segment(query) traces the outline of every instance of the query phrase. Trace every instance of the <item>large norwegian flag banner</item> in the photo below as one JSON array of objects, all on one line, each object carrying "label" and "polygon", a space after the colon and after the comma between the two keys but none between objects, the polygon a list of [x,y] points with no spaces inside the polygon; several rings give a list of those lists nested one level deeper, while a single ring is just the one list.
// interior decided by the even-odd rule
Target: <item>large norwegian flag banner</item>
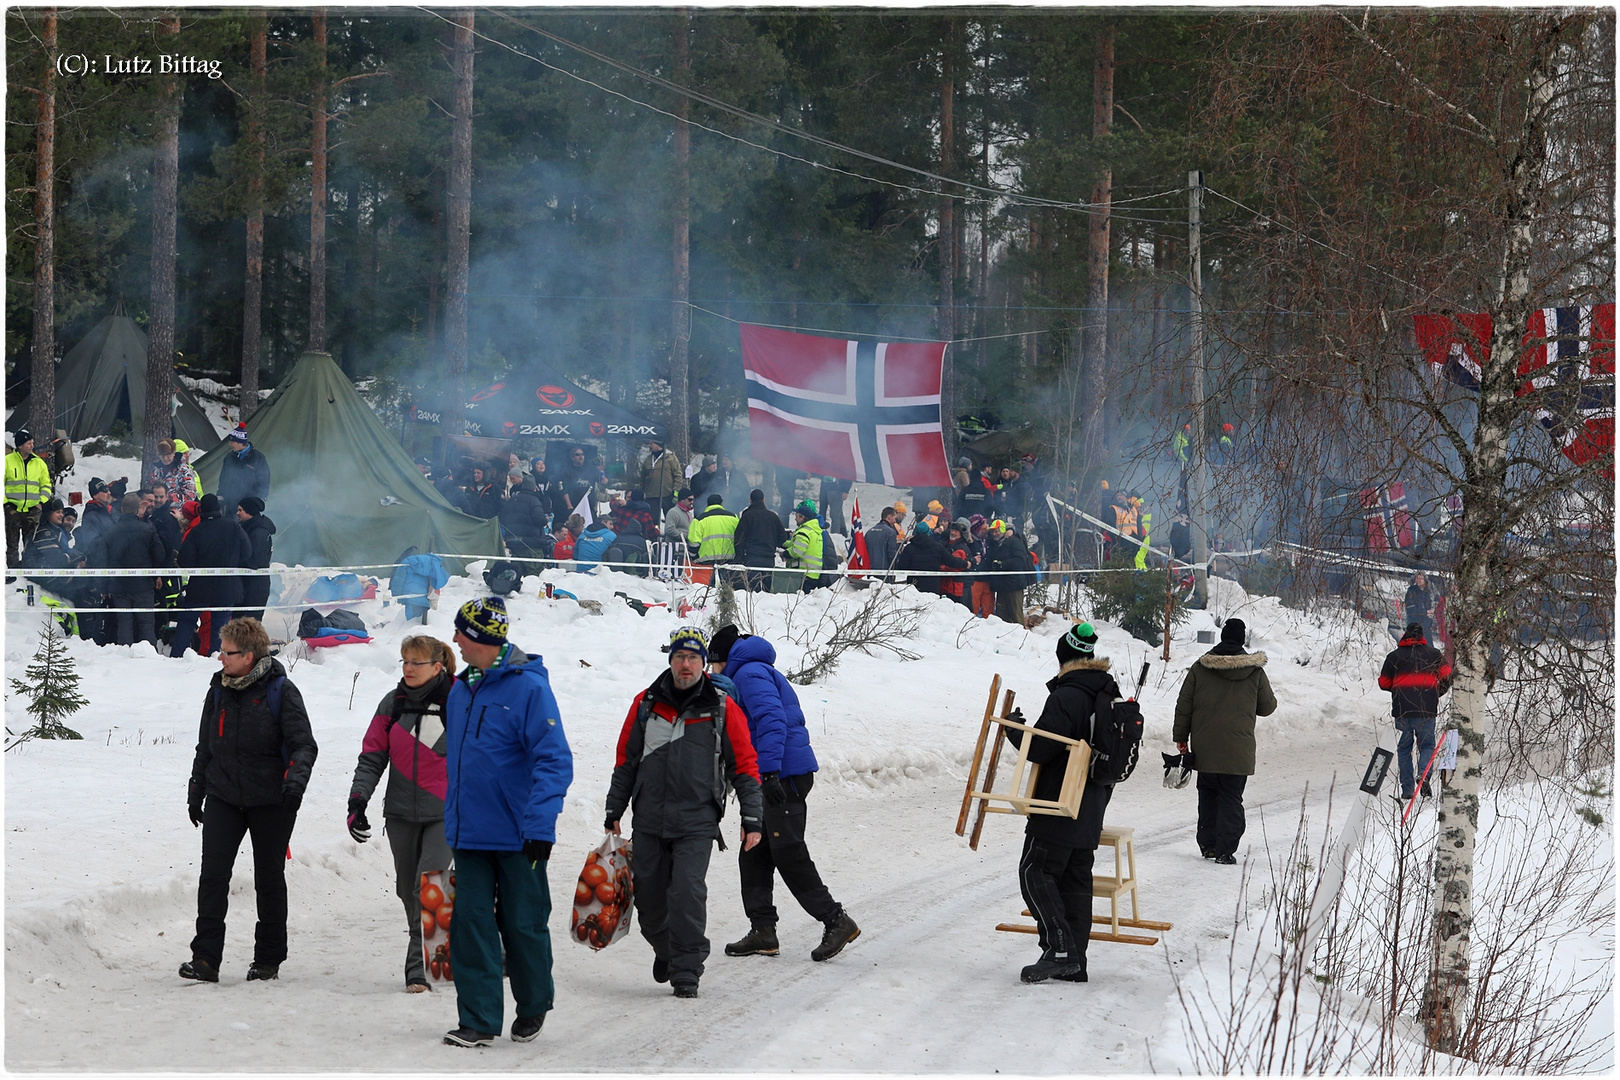
[{"label": "large norwegian flag banner", "polygon": [[952,485],[942,433],[941,386],[945,342],[876,342],[839,339],[744,324],[740,325],[753,454],[761,460],[814,474],[901,487]]},{"label": "large norwegian flag banner", "polygon": [[[1527,406],[1569,459],[1579,465],[1613,452],[1615,407],[1615,350],[1614,303],[1574,307],[1537,309],[1530,314],[1517,373],[1523,379],[1516,394],[1529,398]],[[1489,360],[1494,321],[1488,313],[1414,315],[1414,332],[1427,362],[1442,367],[1447,377],[1461,386],[1478,391],[1483,364]]]}]

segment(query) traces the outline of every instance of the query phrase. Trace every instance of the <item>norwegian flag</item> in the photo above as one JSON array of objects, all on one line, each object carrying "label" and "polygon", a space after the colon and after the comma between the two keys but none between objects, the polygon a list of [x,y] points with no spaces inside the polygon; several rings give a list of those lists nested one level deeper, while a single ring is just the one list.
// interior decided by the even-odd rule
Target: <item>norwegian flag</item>
[{"label": "norwegian flag", "polygon": [[1412,516],[1407,508],[1404,481],[1394,481],[1384,488],[1363,489],[1358,493],[1363,510],[1369,552],[1380,553],[1412,547],[1416,539]]},{"label": "norwegian flag", "polygon": [[[850,554],[847,563],[847,568],[852,571],[860,570],[867,571],[872,569],[870,557],[864,536],[858,498],[854,502],[850,520],[851,534]],[[859,579],[862,575],[851,573],[850,578]]]},{"label": "norwegian flag", "polygon": [[1528,347],[1517,370],[1526,379],[1517,392],[1521,396],[1533,396],[1529,408],[1570,460],[1581,465],[1614,450],[1615,392],[1614,304],[1538,310],[1531,315],[1525,341]]},{"label": "norwegian flag", "polygon": [[[1526,405],[1569,460],[1580,465],[1614,452],[1615,387],[1614,303],[1573,307],[1536,309],[1530,316],[1517,373],[1524,378],[1516,394],[1530,398]],[[1488,313],[1444,315],[1426,314],[1414,315],[1414,330],[1419,348],[1428,362],[1442,367],[1447,377],[1463,387],[1478,391],[1483,364],[1489,361],[1494,322]],[[1605,473],[1613,476],[1612,463]]]},{"label": "norwegian flag", "polygon": [[892,343],[846,340],[741,324],[741,342],[748,397],[751,442],[755,457],[808,473],[900,487],[953,485],[944,448],[940,395],[945,342]]}]

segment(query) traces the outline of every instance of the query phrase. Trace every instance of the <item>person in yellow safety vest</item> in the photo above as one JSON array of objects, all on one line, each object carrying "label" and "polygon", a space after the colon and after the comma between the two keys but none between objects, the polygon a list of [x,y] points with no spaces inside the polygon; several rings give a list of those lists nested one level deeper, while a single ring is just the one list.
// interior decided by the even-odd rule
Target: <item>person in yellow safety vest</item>
[{"label": "person in yellow safety vest", "polygon": [[37,529],[41,504],[52,497],[53,489],[49,469],[44,459],[34,453],[34,438],[28,430],[19,428],[14,434],[15,449],[5,455],[5,477],[4,514],[7,544],[6,565],[18,566],[22,548]]},{"label": "person in yellow safety vest", "polygon": [[824,556],[824,539],[815,504],[806,499],[795,507],[794,512],[797,522],[797,527],[784,546],[789,568],[804,571],[805,581],[801,591],[807,593],[819,587]]},{"label": "person in yellow safety vest", "polygon": [[[708,495],[706,508],[693,519],[688,529],[688,545],[695,550],[697,562],[713,566],[737,562],[735,547],[735,535],[740,519],[725,509],[722,492]],[[735,588],[743,584],[740,572],[730,572]]]},{"label": "person in yellow safety vest", "polygon": [[1143,570],[1147,569],[1148,546],[1150,538],[1151,513],[1143,509],[1140,516],[1140,521],[1142,546],[1137,548],[1134,563],[1136,569]]},{"label": "person in yellow safety vest", "polygon": [[1190,443],[1191,424],[1184,424],[1182,429],[1178,430],[1173,437],[1171,447],[1173,457],[1184,465],[1188,462],[1188,450]]}]

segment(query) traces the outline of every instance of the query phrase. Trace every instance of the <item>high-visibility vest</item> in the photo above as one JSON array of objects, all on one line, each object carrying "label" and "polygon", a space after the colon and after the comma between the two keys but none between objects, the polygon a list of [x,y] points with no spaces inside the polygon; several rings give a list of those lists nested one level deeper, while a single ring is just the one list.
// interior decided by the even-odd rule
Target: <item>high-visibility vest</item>
[{"label": "high-visibility vest", "polygon": [[735,532],[739,522],[738,517],[717,507],[713,507],[694,518],[688,530],[688,543],[697,547],[697,557],[700,562],[711,562],[735,559]]},{"label": "high-visibility vest", "polygon": [[33,453],[25,463],[19,451],[13,450],[5,456],[5,502],[25,512],[32,509],[52,496],[53,490],[48,467],[40,455]]},{"label": "high-visibility vest", "polygon": [[1143,512],[1141,516],[1141,523],[1142,529],[1141,534],[1142,546],[1138,548],[1135,558],[1135,567],[1140,570],[1145,570],[1147,565],[1148,547],[1150,536],[1151,512]]},{"label": "high-visibility vest", "polygon": [[784,547],[791,568],[803,570],[809,580],[819,580],[824,558],[824,543],[819,519],[811,518],[797,528]]}]

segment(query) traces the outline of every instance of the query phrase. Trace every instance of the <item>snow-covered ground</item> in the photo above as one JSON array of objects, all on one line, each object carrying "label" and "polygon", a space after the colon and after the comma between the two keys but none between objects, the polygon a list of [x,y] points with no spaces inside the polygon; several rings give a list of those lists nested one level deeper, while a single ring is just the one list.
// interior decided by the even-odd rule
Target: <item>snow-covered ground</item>
[{"label": "snow-covered ground", "polygon": [[[862,936],[831,963],[808,960],[821,929],[779,888],[781,957],[725,958],[721,945],[745,933],[733,846],[712,861],[708,915],[712,952],[697,1002],[678,1001],[650,978],[651,951],[637,934],[598,954],[566,940],[567,894],[587,852],[598,843],[615,739],[630,700],[667,662],[657,648],[682,619],[661,607],[639,617],[613,593],[668,602],[667,586],[613,573],[544,575],[603,610],[537,596],[532,579],[510,603],[514,641],[546,658],[576,765],[551,862],[557,1003],[538,1042],[467,1053],[437,1044],[456,1016],[450,993],[402,993],[403,927],[385,837],[357,846],[344,831],[344,805],[361,736],[378,701],[396,682],[399,639],[423,629],[380,600],[359,606],[375,643],[317,651],[292,663],[291,677],[308,700],[321,753],[292,843],[290,956],[277,983],[244,984],[254,925],[251,859],[238,860],[221,985],[189,984],[175,977],[192,934],[200,836],[186,820],[185,792],[202,698],[215,661],[159,658],[151,648],[69,644],[91,704],[72,721],[84,742],[31,742],[5,755],[5,1065],[12,1070],[453,1070],[1116,1073],[1195,1068],[1172,975],[1226,962],[1244,870],[1203,861],[1193,840],[1196,791],[1163,789],[1156,752],[1169,749],[1174,696],[1213,614],[1243,616],[1262,651],[1281,705],[1258,725],[1259,771],[1249,784],[1245,859],[1254,867],[1292,838],[1304,798],[1315,822],[1336,822],[1388,715],[1374,678],[1389,638],[1356,620],[1305,616],[1218,582],[1211,613],[1196,613],[1173,641],[1170,665],[1114,627],[1102,626],[1102,647],[1124,685],[1148,655],[1155,661],[1143,694],[1148,734],[1140,770],[1114,794],[1108,821],[1134,827],[1143,917],[1175,923],[1159,948],[1093,942],[1089,984],[1020,985],[1017,969],[1036,958],[1033,937],[994,931],[1021,910],[1015,868],[1022,823],[992,815],[976,853],[953,830],[991,676],[999,672],[1027,714],[1036,715],[1055,667],[1056,618],[1029,633],[903,589],[902,600],[928,606],[907,661],[852,653],[828,680],[798,689],[821,770],[810,807],[810,846],[833,893],[862,925]],[[793,642],[829,606],[859,602],[824,591],[807,598],[754,597],[753,627],[776,642],[785,671],[803,654]],[[7,592],[5,673],[18,676],[34,650],[42,615]],[[475,578],[452,579],[426,629],[448,640],[454,608],[479,593]],[[6,725],[19,731],[23,703],[7,694]],[[268,628],[280,638],[294,616],[271,615]],[[1330,816],[1326,797],[1336,776],[1342,792]]]}]

